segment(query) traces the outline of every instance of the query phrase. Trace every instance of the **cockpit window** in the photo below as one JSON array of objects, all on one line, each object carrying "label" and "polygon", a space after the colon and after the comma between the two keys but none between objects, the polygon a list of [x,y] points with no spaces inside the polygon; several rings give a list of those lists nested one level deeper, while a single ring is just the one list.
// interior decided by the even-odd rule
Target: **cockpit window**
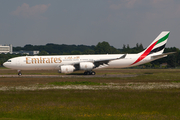
[{"label": "cockpit window", "polygon": [[11,60],[6,61],[9,62],[11,62]]}]

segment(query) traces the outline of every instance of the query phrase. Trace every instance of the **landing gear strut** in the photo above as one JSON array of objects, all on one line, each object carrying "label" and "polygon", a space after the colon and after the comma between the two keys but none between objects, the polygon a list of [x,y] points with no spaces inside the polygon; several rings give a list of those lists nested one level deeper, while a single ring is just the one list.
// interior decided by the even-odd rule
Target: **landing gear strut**
[{"label": "landing gear strut", "polygon": [[94,75],[97,74],[93,71],[86,71],[85,70],[84,75]]},{"label": "landing gear strut", "polygon": [[22,75],[21,70],[18,70],[18,75],[21,76]]}]

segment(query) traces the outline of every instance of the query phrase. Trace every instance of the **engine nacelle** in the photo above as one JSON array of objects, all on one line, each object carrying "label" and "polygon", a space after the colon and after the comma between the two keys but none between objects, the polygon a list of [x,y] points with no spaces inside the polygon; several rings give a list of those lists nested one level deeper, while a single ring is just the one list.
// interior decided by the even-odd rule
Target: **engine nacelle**
[{"label": "engine nacelle", "polygon": [[64,65],[60,67],[60,72],[63,73],[72,73],[75,69],[75,67],[71,65]]},{"label": "engine nacelle", "polygon": [[81,70],[92,70],[93,69],[95,65],[93,63],[89,62],[81,62],[80,65],[79,65]]}]

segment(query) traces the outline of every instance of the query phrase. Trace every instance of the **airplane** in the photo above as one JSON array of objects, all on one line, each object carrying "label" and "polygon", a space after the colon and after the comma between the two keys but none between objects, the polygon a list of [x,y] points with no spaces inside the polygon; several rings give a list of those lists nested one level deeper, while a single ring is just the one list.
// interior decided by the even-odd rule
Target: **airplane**
[{"label": "airplane", "polygon": [[22,75],[21,70],[46,70],[55,69],[62,73],[71,73],[78,70],[85,70],[84,74],[87,75],[93,75],[97,74],[92,70],[96,69],[110,67],[115,67],[122,68],[131,67],[147,63],[161,58],[165,57],[170,54],[172,54],[175,52],[163,53],[163,52],[170,33],[170,31],[162,31],[156,39],[143,51],[139,53],[135,54],[108,54],[88,55],[58,55],[38,56],[24,56],[12,58],[7,61],[7,62],[3,63],[3,66],[9,68],[18,70],[18,76]]}]

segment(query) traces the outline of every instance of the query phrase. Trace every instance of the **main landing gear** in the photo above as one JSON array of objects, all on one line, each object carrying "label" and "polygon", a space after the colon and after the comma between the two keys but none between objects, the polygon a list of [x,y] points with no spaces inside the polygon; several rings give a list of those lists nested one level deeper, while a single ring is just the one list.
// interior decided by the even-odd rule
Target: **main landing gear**
[{"label": "main landing gear", "polygon": [[21,76],[22,75],[21,70],[18,70],[18,75]]},{"label": "main landing gear", "polygon": [[84,75],[94,75],[97,74],[93,71],[86,71],[85,70]]}]

